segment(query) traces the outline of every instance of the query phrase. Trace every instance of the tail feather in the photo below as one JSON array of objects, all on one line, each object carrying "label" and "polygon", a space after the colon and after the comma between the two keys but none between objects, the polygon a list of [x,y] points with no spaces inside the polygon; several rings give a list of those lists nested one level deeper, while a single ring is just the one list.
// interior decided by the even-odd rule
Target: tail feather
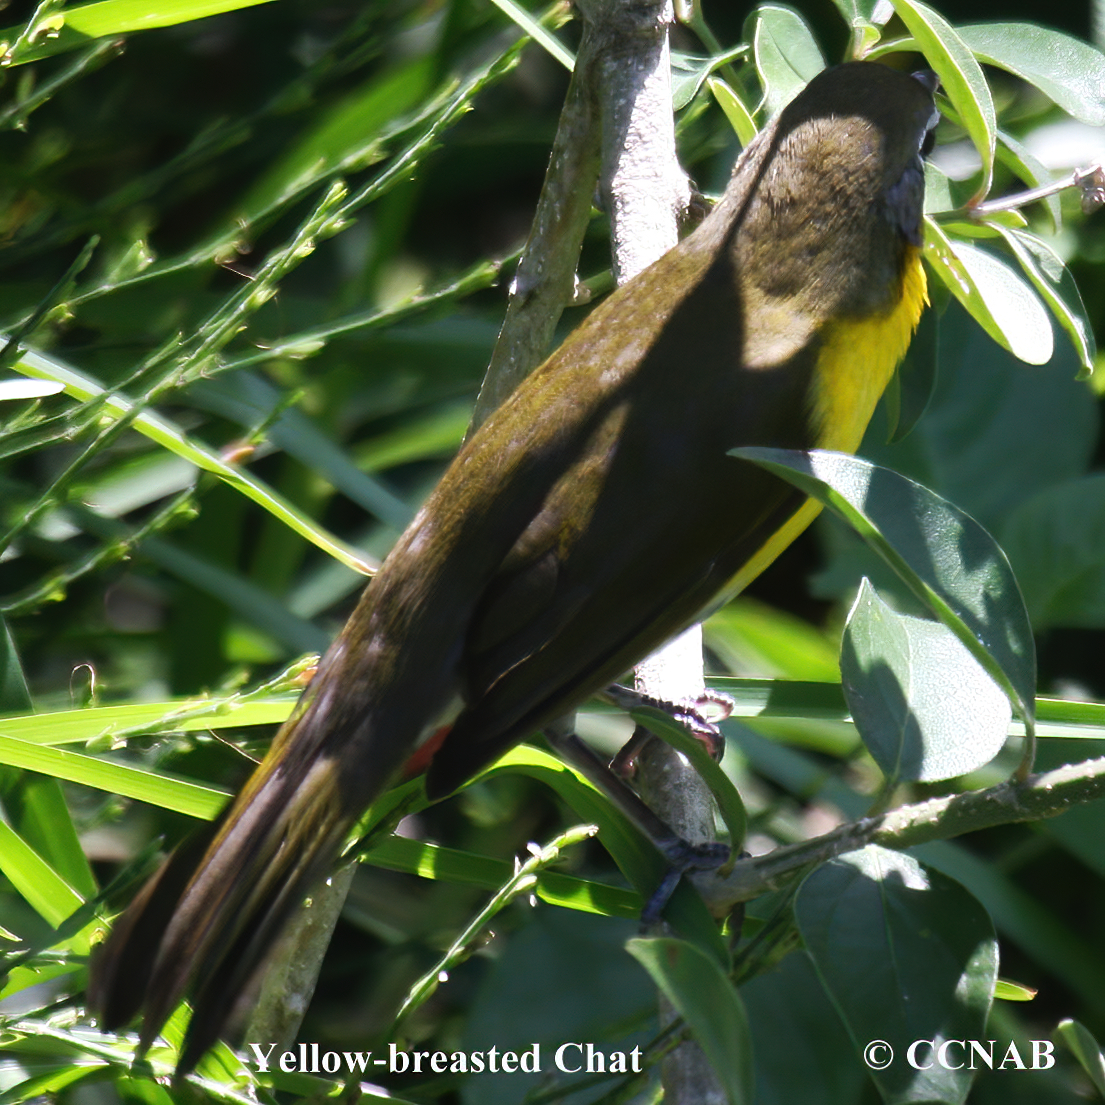
[{"label": "tail feather", "polygon": [[282,926],[332,864],[355,819],[340,797],[338,762],[325,756],[303,771],[286,756],[269,756],[218,824],[197,865],[197,847],[178,850],[116,924],[94,967],[90,998],[109,1029],[126,1023],[144,1006],[146,1013],[139,1041],[147,1048],[184,995],[193,992],[195,1007],[177,1073],[186,1073],[222,1032],[239,993],[264,962]]},{"label": "tail feather", "polygon": [[195,834],[178,847],[132,901],[124,915],[116,920],[110,939],[96,950],[88,987],[88,1006],[98,1010],[103,1027],[108,1030],[117,1030],[133,1020],[145,1003],[160,939],[184,890],[218,829],[218,822],[208,825],[208,831]]}]

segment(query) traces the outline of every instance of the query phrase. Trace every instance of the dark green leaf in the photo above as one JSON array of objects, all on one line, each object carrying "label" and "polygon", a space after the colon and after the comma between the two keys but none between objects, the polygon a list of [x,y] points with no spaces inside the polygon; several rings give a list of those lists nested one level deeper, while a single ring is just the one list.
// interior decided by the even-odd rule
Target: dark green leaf
[{"label": "dark green leaf", "polygon": [[1039,629],[1052,626],[1099,627],[1105,624],[1105,475],[1093,474],[1042,491],[1013,510],[1002,527],[1002,542],[1016,571],[1033,624]]},{"label": "dark green leaf", "polygon": [[[1057,343],[1055,358],[1045,369],[1029,368],[985,335],[958,303],[952,303],[940,317],[938,356],[940,373],[932,404],[908,439],[887,447],[877,430],[869,433],[862,453],[876,463],[891,467],[932,489],[999,535],[1008,514],[1033,493],[1082,474],[1090,463],[1099,433],[1099,409],[1090,389],[1074,379],[1078,364],[1068,341]],[[859,582],[857,574],[848,591]]]},{"label": "dark green leaf", "polygon": [[949,626],[1012,700],[1020,716],[1031,725],[1035,688],[1035,647],[1024,603],[1004,553],[984,529],[957,508],[911,480],[856,457],[823,451],[801,452],[754,448],[735,450],[733,454],[757,462],[792,483],[842,516],[943,623]]},{"label": "dark green leaf", "polygon": [[31,712],[32,704],[30,693],[25,680],[17,649],[4,619],[0,615],[0,714],[15,714]]},{"label": "dark green leaf", "polygon": [[1058,1032],[1088,1076],[1099,1095],[1105,1096],[1105,1058],[1094,1036],[1079,1022],[1067,1019],[1059,1023]]},{"label": "dark green leaf", "polygon": [[867,1077],[864,1066],[857,1062],[846,1031],[807,955],[789,954],[776,966],[741,986],[740,992],[747,1009],[757,1073],[756,1105],[838,1105],[861,1100]]},{"label": "dark green leaf", "polygon": [[[656,849],[631,825],[623,814],[569,767],[542,750],[526,745],[518,745],[476,778],[485,779],[506,772],[527,775],[549,785],[582,821],[600,825],[599,839],[631,884],[646,898],[655,890],[665,872],[664,863]],[[700,896],[685,880],[681,880],[664,911],[664,917],[674,930],[722,963],[727,961],[728,953],[718,931]]]},{"label": "dark green leaf", "polygon": [[[948,1068],[964,1056],[952,1050],[949,1066],[941,1065],[923,1042],[916,1058],[928,1068],[917,1070],[907,1060],[908,1049],[917,1041],[932,1041],[935,1048],[945,1041],[986,1040],[986,1024],[997,974],[998,950],[992,924],[984,909],[961,885],[901,854],[872,846],[823,864],[802,882],[795,903],[795,915],[805,946],[860,1052],[876,1041],[883,1041],[893,1050],[893,1061],[881,1071],[872,1063],[872,1075],[887,1105],[910,1102],[962,1103],[966,1098],[973,1074],[965,1061],[959,1069]],[[885,1050],[869,1054],[873,1060],[886,1059],[890,1053]]]},{"label": "dark green leaf", "polygon": [[724,1090],[729,1105],[750,1105],[753,1100],[753,1066],[747,1017],[737,991],[717,963],[692,944],[677,939],[655,937],[631,939],[627,945],[628,950],[645,968],[688,1025],[694,1038],[704,1052]]},{"label": "dark green leaf", "polygon": [[905,357],[893,377],[885,395],[889,423],[888,442],[901,441],[912,431],[928,407],[936,387],[938,371],[938,343],[940,320],[938,313],[932,308],[923,313]]}]

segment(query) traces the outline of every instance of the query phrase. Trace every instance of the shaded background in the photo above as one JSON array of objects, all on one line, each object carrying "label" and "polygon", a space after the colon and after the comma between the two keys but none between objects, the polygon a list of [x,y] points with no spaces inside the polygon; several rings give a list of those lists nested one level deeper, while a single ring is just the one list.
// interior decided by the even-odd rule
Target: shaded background
[{"label": "shaded background", "polygon": [[[43,300],[93,234],[100,240],[65,307],[48,315],[29,342],[113,385],[126,382],[163,343],[192,335],[297,226],[339,166],[327,166],[301,198],[274,202],[336,148],[350,155],[339,171],[353,189],[375,178],[403,146],[407,127],[451,73],[469,71],[518,36],[499,10],[483,1],[278,3],[129,38],[124,50],[0,132],[0,330],[10,330]],[[267,676],[301,653],[324,647],[351,608],[362,583],[228,487],[201,477],[186,507],[143,540],[122,546],[193,474],[133,433],[102,450],[0,565],[0,596],[35,703],[42,709],[193,694]],[[196,437],[222,449],[257,434],[251,469],[331,530],[380,557],[459,442],[505,308],[505,280],[470,294],[449,296],[406,318],[165,390],[157,404]],[[1035,369],[1011,360],[952,306],[941,319],[939,389],[922,423],[903,443],[888,446],[878,417],[865,453],[924,482],[976,516],[1002,540],[1022,580],[1039,635],[1042,692],[1105,698],[1105,592],[1097,549],[1105,545],[1105,488],[1084,477],[1101,466],[1096,384],[1075,382],[1076,360],[1059,335],[1053,364]],[[243,357],[333,320],[403,304],[420,289],[440,289],[486,258],[509,258],[527,232],[566,84],[566,72],[532,45],[516,68],[481,92],[471,113],[446,131],[431,154],[295,269],[223,355]],[[598,1039],[629,1048],[654,1032],[651,987],[620,945],[633,926],[522,904],[503,915],[485,950],[457,970],[413,1026],[422,1047],[526,1046],[536,1039]],[[1052,823],[977,834],[958,846],[993,875],[1005,974],[1042,991],[1019,1015],[1029,1035],[1046,1035],[1060,1017],[1074,1015],[1105,1036],[1103,811],[1089,806]],[[362,867],[300,1038],[365,1049],[388,1024],[411,979],[429,966],[485,896],[478,891]],[[808,534],[708,633],[716,672],[830,679],[840,626],[861,571],[877,575],[847,534],[824,522]],[[566,816],[546,790],[523,778],[480,785],[422,817],[415,831],[461,849],[509,858],[554,833]],[[848,1041],[799,956],[746,988],[768,1102],[797,1100],[790,1084],[801,1039],[842,1050]],[[0,427],[0,511],[13,525],[77,453],[67,399],[55,397],[31,414],[13,404]],[[87,847],[105,878],[153,836],[180,837],[185,820],[71,788]],[[759,834],[782,839],[836,817],[833,805],[773,777],[759,746],[735,733],[736,759]],[[722,188],[737,147],[720,111],[705,97],[684,112],[679,136],[685,167],[706,192]],[[808,725],[771,731],[811,770],[864,786],[872,772],[842,727]],[[249,765],[226,741],[196,735],[143,742],[148,763],[232,785]],[[1060,238],[1098,334],[1102,334],[1101,215],[1069,222]],[[1004,126],[1030,144],[1057,114],[1003,73],[993,77]],[[1077,1101],[1068,1084],[1017,1075],[982,1080],[971,1101]],[[335,490],[333,471],[314,461],[312,427],[323,432],[373,485]],[[70,55],[2,72],[4,94],[14,102],[73,63]],[[515,1101],[531,1086],[491,1079],[455,1091],[439,1080],[425,1091],[482,1102]],[[1037,4],[945,5],[952,22],[1038,17]],[[1082,4],[1049,5],[1047,23],[1093,41],[1092,13]],[[840,58],[848,37],[829,7],[807,14],[829,59]],[[723,44],[739,42],[744,9],[716,0],[704,12]],[[592,277],[608,266],[604,222],[593,221],[580,273]],[[845,1085],[825,1084],[825,1102],[875,1101],[860,1072]],[[251,224],[213,266],[197,247],[238,226],[246,212]],[[598,845],[580,849],[569,863],[590,877],[613,877]],[[1044,764],[1092,754],[1087,744],[1045,743]],[[1081,574],[1066,594],[1051,593],[1058,565],[1075,555]],[[11,892],[0,889],[17,933],[37,923]],[[149,262],[197,256],[155,279],[133,280]],[[220,734],[256,750],[257,732]],[[27,8],[9,5],[0,20],[15,25]],[[803,1037],[795,1026],[796,1009],[815,1026]],[[702,52],[682,31],[677,46]]]}]

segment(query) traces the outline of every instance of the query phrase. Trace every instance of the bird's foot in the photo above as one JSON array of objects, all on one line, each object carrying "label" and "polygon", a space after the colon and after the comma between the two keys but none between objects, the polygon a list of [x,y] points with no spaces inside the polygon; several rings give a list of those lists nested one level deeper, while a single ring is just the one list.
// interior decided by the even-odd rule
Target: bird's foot
[{"label": "bird's foot", "polygon": [[[676,703],[653,698],[625,685],[613,684],[604,691],[604,697],[618,707],[628,711],[645,706],[657,709],[665,713],[703,743],[711,756],[719,761],[724,752],[724,738],[717,725],[732,713],[735,704],[729,696],[708,690],[696,698]],[[635,761],[645,742],[653,736],[639,726],[633,735],[611,761],[611,769],[624,778],[631,778],[635,770]]]}]

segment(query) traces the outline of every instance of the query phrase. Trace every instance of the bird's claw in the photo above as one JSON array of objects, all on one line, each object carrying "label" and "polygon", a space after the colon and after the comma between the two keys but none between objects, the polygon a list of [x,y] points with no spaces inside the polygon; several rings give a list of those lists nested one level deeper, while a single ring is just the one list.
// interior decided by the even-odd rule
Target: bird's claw
[{"label": "bird's claw", "polygon": [[710,842],[695,844],[677,838],[669,841],[656,842],[667,863],[667,869],[660,883],[646,903],[641,915],[642,929],[649,930],[657,925],[682,876],[696,872],[717,870],[729,860],[731,851],[728,845],[720,842]]}]

